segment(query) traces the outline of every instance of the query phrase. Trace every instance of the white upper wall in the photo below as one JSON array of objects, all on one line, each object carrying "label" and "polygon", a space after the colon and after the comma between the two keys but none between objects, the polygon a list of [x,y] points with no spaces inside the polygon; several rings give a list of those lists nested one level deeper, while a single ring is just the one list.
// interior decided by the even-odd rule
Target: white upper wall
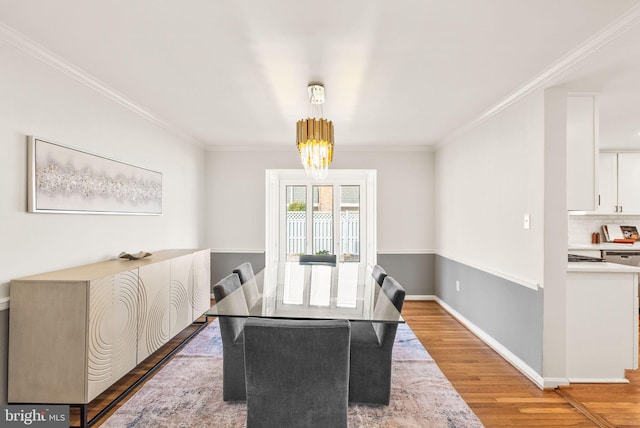
[{"label": "white upper wall", "polygon": [[[377,234],[378,252],[397,252],[418,253],[431,252],[434,247],[433,231],[434,225],[433,194],[433,153],[428,151],[396,151],[372,152],[350,151],[341,148],[338,141],[331,169],[377,169]],[[265,169],[302,169],[294,143],[289,151],[266,152],[246,151],[215,151],[207,153],[207,233],[206,246],[217,252],[262,252],[265,248]]]},{"label": "white upper wall", "polygon": [[[544,114],[544,96],[542,91],[535,92],[443,146],[435,153],[436,213],[435,233],[437,252],[444,256],[516,282],[534,286],[543,282]],[[530,214],[532,228],[526,231],[523,227],[524,214]]]},{"label": "white upper wall", "polygon": [[[13,278],[94,262],[117,256],[120,251],[158,250],[165,248],[194,248],[203,246],[204,152],[127,109],[20,50],[0,41],[0,144],[2,151],[0,158],[0,200],[0,222],[2,229],[0,256],[3,261],[0,276],[0,296],[6,296],[9,281]],[[163,173],[163,216],[52,214],[27,214],[27,135],[35,135],[54,142]]]}]

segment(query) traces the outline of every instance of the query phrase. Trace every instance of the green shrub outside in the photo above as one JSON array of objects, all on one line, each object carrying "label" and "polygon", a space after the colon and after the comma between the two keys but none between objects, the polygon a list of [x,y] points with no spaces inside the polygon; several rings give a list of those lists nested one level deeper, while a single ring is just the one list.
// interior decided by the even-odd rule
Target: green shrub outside
[{"label": "green shrub outside", "polygon": [[288,207],[288,211],[306,211],[306,203],[304,202],[296,201],[298,202],[293,202],[289,203]]}]

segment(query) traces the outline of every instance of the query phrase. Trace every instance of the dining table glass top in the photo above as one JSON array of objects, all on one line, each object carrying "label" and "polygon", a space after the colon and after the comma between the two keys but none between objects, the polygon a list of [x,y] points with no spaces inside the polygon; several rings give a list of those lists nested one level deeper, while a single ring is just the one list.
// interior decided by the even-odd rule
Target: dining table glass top
[{"label": "dining table glass top", "polygon": [[405,323],[401,315],[371,275],[371,267],[364,263],[346,262],[333,264],[302,264],[296,261],[280,263],[266,268],[256,274],[254,278],[246,282],[208,310],[204,315],[213,316],[276,318],[301,319],[347,319],[351,321],[368,321],[392,323]]}]

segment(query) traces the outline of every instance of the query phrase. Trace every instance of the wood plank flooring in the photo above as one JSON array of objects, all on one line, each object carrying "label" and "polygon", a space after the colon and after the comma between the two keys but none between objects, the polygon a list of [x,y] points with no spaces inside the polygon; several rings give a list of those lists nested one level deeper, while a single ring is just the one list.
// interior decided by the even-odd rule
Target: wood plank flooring
[{"label": "wood plank flooring", "polygon": [[[434,301],[406,301],[402,312],[404,318],[455,388],[487,427],[618,427],[622,428],[640,427],[640,370],[628,373],[631,383],[619,385],[579,385],[553,390],[541,390],[459,323]],[[92,413],[97,413],[99,407],[116,396],[145,367],[139,367],[92,403]],[[154,355],[149,360],[161,359],[167,348],[175,347],[176,339]],[[106,417],[94,424],[99,427]]]},{"label": "wood plank flooring", "polygon": [[555,390],[541,390],[459,323],[435,302],[415,301],[405,301],[402,313],[404,318],[455,388],[474,411],[486,427],[640,427],[640,371],[627,371],[630,384],[577,384]]}]

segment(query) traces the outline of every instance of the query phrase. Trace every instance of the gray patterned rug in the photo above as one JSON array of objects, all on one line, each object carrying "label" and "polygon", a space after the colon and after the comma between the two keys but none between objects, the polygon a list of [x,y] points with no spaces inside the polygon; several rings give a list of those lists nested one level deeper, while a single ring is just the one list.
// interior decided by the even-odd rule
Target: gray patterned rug
[{"label": "gray patterned rug", "polygon": [[[222,399],[222,347],[218,324],[215,320],[189,343],[101,426],[107,428],[146,427],[244,427],[246,419],[246,405],[241,403],[225,403]],[[374,428],[393,427],[451,427],[470,428],[483,426],[474,413],[462,399],[407,325],[401,324],[398,329],[393,356],[391,401],[390,406],[350,406],[348,414],[349,427],[370,427]]]}]

